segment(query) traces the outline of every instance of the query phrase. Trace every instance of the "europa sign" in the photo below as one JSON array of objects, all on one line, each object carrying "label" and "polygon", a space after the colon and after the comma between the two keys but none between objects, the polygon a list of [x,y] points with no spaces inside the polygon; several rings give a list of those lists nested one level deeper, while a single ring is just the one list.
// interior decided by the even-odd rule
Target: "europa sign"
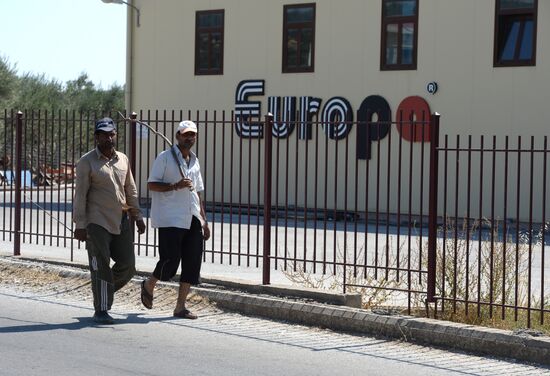
[{"label": "europa sign", "polygon": [[[312,127],[314,116],[322,125],[323,132],[331,139],[345,139],[351,130],[354,116],[353,110],[348,100],[342,97],[332,97],[321,107],[322,99],[317,97],[309,96],[294,97],[290,96],[280,97],[271,95],[268,99],[268,111],[274,115],[274,120],[272,133],[274,137],[285,138],[292,134],[296,125],[299,139],[307,140],[312,138]],[[370,95],[363,100],[357,112],[357,159],[370,159],[372,141],[381,141],[389,133],[392,115],[389,103],[381,95]],[[236,88],[235,103],[236,133],[243,138],[263,138],[263,123],[251,119],[258,119],[262,111],[262,105],[260,101],[248,100],[253,96],[263,96],[265,91],[265,80],[242,80]],[[430,137],[429,124],[422,132],[421,125],[410,121],[410,119],[429,121],[430,109],[428,103],[422,98],[418,96],[409,96],[402,100],[396,111],[396,122],[404,125],[396,128],[403,139],[412,142],[429,141]],[[372,122],[376,114],[377,120]]]}]

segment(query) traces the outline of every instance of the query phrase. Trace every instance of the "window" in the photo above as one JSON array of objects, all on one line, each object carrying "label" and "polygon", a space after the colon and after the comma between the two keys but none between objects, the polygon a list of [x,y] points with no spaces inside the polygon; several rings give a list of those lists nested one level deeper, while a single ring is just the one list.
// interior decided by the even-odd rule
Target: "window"
[{"label": "window", "polygon": [[417,54],[418,12],[418,0],[382,0],[381,65],[381,70],[412,70],[416,69]]},{"label": "window", "polygon": [[495,27],[494,66],[532,66],[536,64],[536,46],[537,0],[496,0],[496,6]]},{"label": "window", "polygon": [[314,72],[314,66],[315,27],[315,4],[300,4],[296,5],[288,5],[284,6],[283,45],[283,60],[282,69],[283,73],[302,72]]},{"label": "window", "polygon": [[195,75],[214,75],[223,74],[223,59],[224,23],[224,10],[215,10],[211,11],[196,11],[196,18],[195,45]]}]

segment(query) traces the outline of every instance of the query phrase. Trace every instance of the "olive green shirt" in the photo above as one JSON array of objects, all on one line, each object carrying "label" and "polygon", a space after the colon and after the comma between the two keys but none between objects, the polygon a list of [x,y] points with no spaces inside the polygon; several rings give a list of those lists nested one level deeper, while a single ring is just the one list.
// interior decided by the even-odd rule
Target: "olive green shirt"
[{"label": "olive green shirt", "polygon": [[116,150],[111,160],[104,155],[97,148],[82,156],[76,166],[76,174],[75,189],[73,201],[73,220],[76,224],[76,229],[85,229],[89,223],[93,223],[103,227],[109,232],[117,235],[121,232],[120,227],[123,212],[129,212],[134,220],[142,219],[137,193],[136,185],[132,174],[127,156]]}]

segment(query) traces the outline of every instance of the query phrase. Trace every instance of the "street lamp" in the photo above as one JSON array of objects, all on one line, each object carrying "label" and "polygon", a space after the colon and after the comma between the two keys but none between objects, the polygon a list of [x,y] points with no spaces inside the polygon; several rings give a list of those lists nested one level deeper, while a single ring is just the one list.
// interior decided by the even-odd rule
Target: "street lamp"
[{"label": "street lamp", "polygon": [[124,4],[132,8],[136,11],[137,19],[137,27],[141,26],[140,25],[140,10],[134,5],[126,1],[122,0],[100,0],[103,2],[108,4],[112,3],[119,4]]}]

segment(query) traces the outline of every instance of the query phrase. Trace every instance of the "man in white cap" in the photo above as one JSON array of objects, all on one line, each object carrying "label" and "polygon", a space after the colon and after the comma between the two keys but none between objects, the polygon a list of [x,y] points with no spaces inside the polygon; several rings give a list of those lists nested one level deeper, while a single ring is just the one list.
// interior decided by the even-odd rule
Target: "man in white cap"
[{"label": "man in white cap", "polygon": [[154,162],[148,180],[148,189],[152,192],[151,223],[154,228],[158,228],[159,238],[159,260],[151,276],[143,281],[141,289],[141,299],[144,306],[150,310],[153,305],[153,291],[158,280],[166,281],[171,279],[176,273],[181,261],[180,285],[177,302],[173,313],[175,317],[194,319],[198,317],[186,308],[186,300],[191,286],[200,283],[200,272],[204,241],[209,239],[210,233],[200,192],[204,190],[198,157],[191,150],[196,141],[197,133],[197,127],[194,122],[186,120],[179,123],[176,132],[177,144],[159,154]]}]

